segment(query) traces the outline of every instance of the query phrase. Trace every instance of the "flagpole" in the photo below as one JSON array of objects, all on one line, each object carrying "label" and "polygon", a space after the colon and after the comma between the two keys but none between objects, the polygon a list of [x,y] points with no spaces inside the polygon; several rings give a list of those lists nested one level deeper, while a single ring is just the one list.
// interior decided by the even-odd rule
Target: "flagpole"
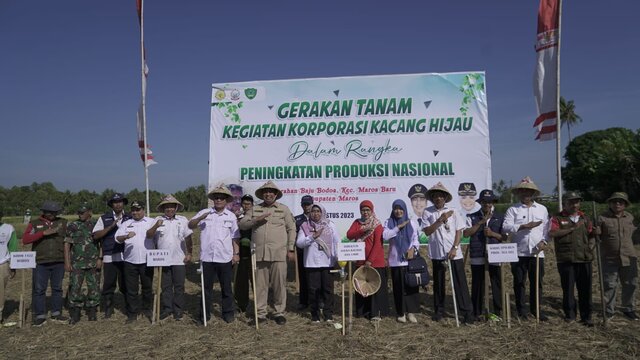
[{"label": "flagpole", "polygon": [[556,116],[556,154],[557,176],[558,202],[558,210],[562,212],[562,193],[561,162],[561,125],[560,98],[560,60],[561,38],[561,28],[562,6],[562,0],[558,0],[558,32],[556,66],[557,66],[556,79]]},{"label": "flagpole", "polygon": [[146,203],[147,209],[150,209],[149,198],[149,183],[148,160],[147,142],[146,109],[146,80],[144,44],[144,0],[140,0],[140,37],[141,59],[141,69],[142,91],[141,108],[143,128],[143,143],[144,159],[145,181],[145,187]]}]

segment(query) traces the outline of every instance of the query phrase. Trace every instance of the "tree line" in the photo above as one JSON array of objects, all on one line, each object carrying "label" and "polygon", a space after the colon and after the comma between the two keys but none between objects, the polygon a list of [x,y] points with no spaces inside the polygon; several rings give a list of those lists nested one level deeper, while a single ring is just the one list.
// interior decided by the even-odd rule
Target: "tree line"
[{"label": "tree line", "polygon": [[[28,208],[33,215],[37,215],[41,206],[45,200],[52,200],[60,203],[63,208],[63,214],[74,214],[76,210],[82,203],[87,202],[92,206],[94,213],[103,213],[108,209],[107,202],[117,190],[107,189],[99,193],[94,191],[82,190],[75,192],[58,190],[51,182],[34,183],[29,186],[14,186],[10,188],[0,187],[0,208],[6,216],[23,216]],[[207,207],[207,201],[205,185],[187,187],[186,189],[173,194],[185,207],[184,211],[195,212]],[[144,202],[146,197],[144,190],[133,189],[124,195],[129,201],[136,200]],[[150,190],[150,198],[151,206],[146,207],[152,211],[156,211],[154,206],[159,203],[164,194],[154,190]]]}]

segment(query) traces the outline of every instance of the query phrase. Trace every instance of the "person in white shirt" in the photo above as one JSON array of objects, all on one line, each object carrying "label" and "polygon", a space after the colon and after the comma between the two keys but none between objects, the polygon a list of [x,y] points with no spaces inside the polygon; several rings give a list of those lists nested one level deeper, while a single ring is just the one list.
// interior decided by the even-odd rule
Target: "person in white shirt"
[{"label": "person in white shirt", "polygon": [[178,321],[182,320],[185,305],[184,300],[184,287],[186,275],[186,269],[185,264],[191,261],[193,245],[191,236],[193,232],[188,226],[188,218],[175,213],[183,210],[184,206],[172,195],[165,195],[156,209],[164,214],[155,218],[155,223],[147,232],[147,238],[153,238],[158,249],[170,250],[171,266],[162,267],[162,308],[160,312],[160,320],[164,320],[171,315]]},{"label": "person in white shirt", "polygon": [[405,275],[409,260],[418,252],[419,246],[418,236],[421,230],[417,221],[409,219],[409,215],[406,204],[403,200],[398,199],[393,202],[391,216],[385,221],[383,235],[383,240],[389,242],[388,262],[391,272],[394,302],[398,321],[404,323],[408,320],[412,323],[418,322],[414,314],[419,313],[420,304],[419,301],[419,286],[411,287],[405,283]]},{"label": "person in white shirt", "polygon": [[4,319],[3,311],[5,300],[5,292],[8,284],[8,280],[15,278],[16,270],[10,268],[10,253],[18,250],[18,242],[15,230],[13,226],[2,222],[3,214],[1,209],[0,211],[0,324],[2,324]]},{"label": "person in white shirt", "polygon": [[[538,188],[529,177],[525,177],[519,184],[512,189],[513,193],[519,198],[520,202],[513,205],[506,211],[503,226],[503,231],[512,236],[511,242],[517,243],[519,261],[511,264],[516,305],[518,316],[523,320],[527,319],[528,313],[525,307],[525,281],[528,275],[530,286],[530,308],[531,314],[536,314],[536,293],[539,293],[539,300],[542,300],[542,287],[544,272],[544,249],[547,243],[548,221],[548,212],[546,207],[533,200],[541,193]],[[537,288],[535,284],[536,254],[539,258],[539,282]],[[548,318],[540,311],[540,320],[545,322]]]},{"label": "person in white shirt", "polygon": [[429,238],[428,248],[433,267],[434,305],[434,314],[431,319],[439,322],[444,316],[444,303],[446,292],[445,274],[446,270],[446,262],[450,260],[452,274],[458,311],[463,318],[462,322],[466,324],[472,324],[474,320],[467,282],[464,267],[463,256],[460,246],[462,232],[466,226],[466,220],[462,218],[459,212],[446,206],[452,199],[452,194],[439,182],[427,191],[427,198],[435,205],[426,208],[422,216],[423,226],[422,230]]},{"label": "person in white shirt", "polygon": [[326,218],[326,209],[321,205],[315,202],[311,208],[308,220],[303,222],[300,227],[296,242],[297,247],[304,249],[304,267],[308,282],[308,298],[310,302],[312,322],[316,323],[320,322],[319,314],[320,302],[324,303],[322,313],[325,321],[329,322],[333,321],[333,294],[334,284],[333,277],[330,271],[335,265],[337,260],[337,247],[340,240],[335,224]]},{"label": "person in white shirt", "polygon": [[[153,299],[152,287],[153,275],[153,268],[146,267],[146,251],[149,249],[154,249],[153,239],[147,237],[147,232],[153,224],[153,220],[145,216],[144,203],[134,200],[131,204],[130,208],[132,219],[123,221],[116,232],[115,237],[116,242],[124,244],[123,258],[124,262],[124,275],[126,287],[127,318],[126,323],[132,323],[136,320],[141,308],[146,317],[151,321],[151,306]],[[142,305],[141,307],[138,291],[141,286],[142,297]]]},{"label": "person in white shirt", "polygon": [[197,213],[187,224],[190,229],[200,228],[200,242],[201,246],[200,255],[204,281],[205,301],[205,317],[209,322],[212,306],[213,286],[214,280],[217,276],[221,289],[221,295],[222,317],[225,322],[230,323],[234,321],[235,315],[235,309],[232,288],[232,266],[240,261],[239,244],[240,235],[235,214],[226,208],[227,203],[233,199],[231,193],[224,185],[215,188],[208,194],[208,198],[213,200],[214,208],[206,208]]}]

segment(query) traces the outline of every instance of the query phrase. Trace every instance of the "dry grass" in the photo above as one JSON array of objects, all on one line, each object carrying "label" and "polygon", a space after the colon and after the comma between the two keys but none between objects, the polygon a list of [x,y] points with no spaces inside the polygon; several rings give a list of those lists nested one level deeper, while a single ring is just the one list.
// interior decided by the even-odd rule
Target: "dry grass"
[{"label": "dry grass", "polygon": [[[271,320],[257,332],[245,322],[252,316],[239,314],[235,323],[227,324],[220,319],[218,306],[209,327],[198,327],[191,320],[199,311],[199,277],[193,264],[188,267],[186,292],[187,314],[183,322],[168,321],[153,326],[141,317],[134,325],[124,325],[126,316],[120,312],[108,320],[100,318],[98,322],[87,322],[85,316],[78,325],[55,324],[49,321],[42,327],[0,328],[0,358],[8,359],[55,358],[119,359],[123,358],[194,359],[238,357],[244,359],[266,358],[270,359],[291,358],[315,359],[342,358],[394,359],[401,358],[494,359],[599,359],[603,358],[622,359],[638,358],[640,350],[640,322],[629,322],[619,315],[605,328],[599,325],[593,328],[587,328],[576,323],[567,324],[562,320],[561,291],[553,255],[550,250],[547,256],[543,310],[550,316],[550,321],[536,326],[535,321],[519,323],[515,318],[509,330],[505,323],[483,323],[473,327],[463,326],[456,328],[452,308],[448,308],[450,316],[438,324],[430,320],[432,305],[432,291],[421,294],[422,311],[416,324],[399,324],[392,318],[383,318],[377,330],[369,321],[354,318],[351,333],[343,337],[340,331],[326,324],[310,324],[309,314],[288,313],[286,326],[278,326]],[[17,321],[17,302],[20,290],[20,275],[9,284],[6,311],[10,313],[8,321]],[[294,282],[289,282],[288,309],[294,309],[297,301]],[[600,309],[599,285],[594,271],[594,307],[597,314]],[[335,311],[340,319],[340,301],[337,297]],[[28,308],[31,301],[31,295],[28,291],[25,295]],[[511,275],[507,272],[507,286],[511,285]],[[32,287],[28,275],[26,289]],[[339,295],[339,283],[336,282],[336,295]],[[219,292],[215,291],[215,300],[219,301]],[[600,317],[594,313],[594,320],[600,322]],[[118,306],[122,308],[122,300],[118,297]]]}]

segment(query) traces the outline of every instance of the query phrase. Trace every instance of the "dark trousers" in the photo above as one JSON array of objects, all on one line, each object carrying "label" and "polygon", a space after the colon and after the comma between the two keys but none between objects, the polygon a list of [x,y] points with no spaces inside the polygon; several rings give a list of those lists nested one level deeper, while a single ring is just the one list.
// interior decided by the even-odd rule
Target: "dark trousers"
[{"label": "dark trousers", "polygon": [[563,292],[563,309],[565,314],[565,318],[575,320],[577,312],[575,296],[574,295],[574,289],[577,285],[580,316],[581,320],[590,320],[592,311],[592,263],[575,263],[565,262],[557,264]]},{"label": "dark trousers", "polygon": [[[527,312],[525,308],[525,291],[526,293],[525,283],[528,275],[530,287],[529,302],[530,312],[535,315],[536,312],[536,294],[540,294],[539,297],[540,304],[542,304],[542,286],[544,274],[544,258],[540,257],[539,260],[540,264],[539,275],[539,283],[537,287],[535,285],[536,259],[535,257],[519,257],[519,261],[511,263],[511,269],[513,277],[514,292],[516,304],[516,309],[519,316],[526,316]],[[542,314],[542,310],[540,310],[540,314]]]},{"label": "dark trousers", "polygon": [[[455,293],[459,315],[463,318],[465,322],[472,319],[472,308],[464,267],[463,259],[451,260],[451,269]],[[446,260],[432,260],[433,269],[434,303],[434,314],[444,315],[446,289],[447,285],[445,275],[448,266]]]},{"label": "dark trousers", "polygon": [[400,266],[398,267],[390,267],[391,271],[392,285],[394,303],[397,316],[402,316],[406,313],[419,313],[419,287],[410,287],[405,284],[405,275],[407,266]]},{"label": "dark trousers", "polygon": [[366,298],[357,293],[356,293],[355,298],[356,316],[363,316],[368,319],[375,317],[389,316],[388,291],[388,287],[387,268],[373,268],[380,274],[381,282],[380,289],[374,294]]},{"label": "dark trousers", "polygon": [[[153,293],[152,289],[153,277],[153,267],[147,267],[146,264],[134,264],[124,261],[124,275],[126,286],[126,296],[127,314],[129,317],[137,315],[141,309],[146,312],[150,311],[153,300]],[[138,292],[139,288],[141,288],[142,300],[142,305]]]},{"label": "dark trousers", "polygon": [[213,287],[216,276],[219,281],[221,290],[222,319],[229,320],[233,319],[235,311],[234,310],[232,288],[231,282],[232,278],[232,265],[231,261],[226,263],[206,262],[202,262],[203,266],[203,277],[204,279],[206,318],[209,319],[211,315],[213,291]]},{"label": "dark trousers", "polygon": [[241,257],[239,262],[236,266],[233,288],[234,297],[237,305],[241,312],[245,312],[247,309],[249,301],[249,290],[251,282],[251,274],[252,270],[251,257]]},{"label": "dark trousers", "polygon": [[34,319],[46,318],[46,292],[50,281],[51,287],[51,315],[56,316],[61,314],[63,303],[63,297],[62,282],[65,274],[64,263],[60,262],[52,262],[54,263],[37,264],[32,273],[33,289],[33,303]]},{"label": "dark trousers", "polygon": [[126,289],[124,277],[124,261],[117,261],[119,262],[103,263],[103,268],[102,268],[104,279],[103,278],[102,294],[103,302],[105,309],[113,306],[113,297],[117,286],[125,299],[125,305],[126,303]]},{"label": "dark trousers", "polygon": [[306,276],[306,269],[304,266],[304,249],[299,249],[301,248],[296,247],[297,267],[299,282],[299,305],[309,306],[309,292],[304,290],[309,288],[308,280],[308,276]]},{"label": "dark trousers", "polygon": [[310,299],[311,313],[312,319],[316,319],[319,318],[319,314],[320,302],[324,303],[323,312],[325,320],[332,319],[333,309],[334,279],[328,266],[324,268],[306,268],[305,270],[308,280],[308,299]]},{"label": "dark trousers", "polygon": [[185,285],[186,269],[185,265],[174,265],[170,266],[162,267],[162,308],[161,312],[164,314],[172,314],[178,318],[182,316],[185,306],[184,301]]},{"label": "dark trousers", "polygon": [[[471,265],[472,283],[471,297],[473,306],[473,314],[477,317],[483,314],[483,310],[485,283],[485,265]],[[501,285],[501,271],[499,266],[488,265],[488,269],[490,281],[494,314],[501,314],[502,310]]]}]

